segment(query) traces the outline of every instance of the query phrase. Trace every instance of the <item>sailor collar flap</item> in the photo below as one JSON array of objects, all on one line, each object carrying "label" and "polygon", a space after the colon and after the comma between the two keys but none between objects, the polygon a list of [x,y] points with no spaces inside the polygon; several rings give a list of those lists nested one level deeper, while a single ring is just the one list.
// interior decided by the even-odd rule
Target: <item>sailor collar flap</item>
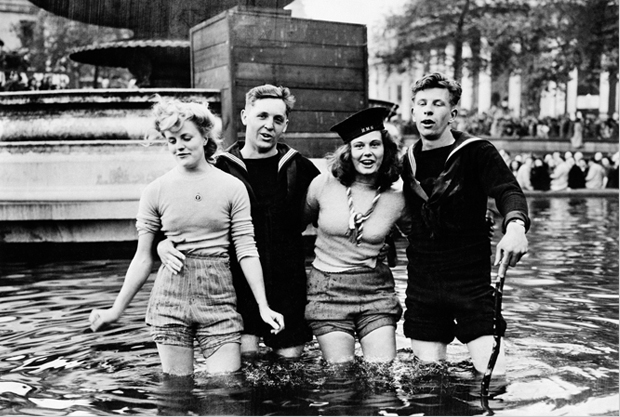
[{"label": "sailor collar flap", "polygon": [[[411,167],[411,185],[414,192],[421,197],[424,201],[428,201],[429,197],[421,186],[419,181],[415,178],[416,170],[416,164],[414,152],[421,149],[422,144],[420,139],[414,146],[410,146],[407,152],[406,156]],[[459,139],[453,144],[453,148],[447,158],[444,166],[444,170],[452,161],[452,160],[463,148],[472,143],[485,140],[478,137],[465,137],[461,134]]]},{"label": "sailor collar flap", "polygon": [[[222,157],[227,159],[231,161],[237,165],[241,167],[247,172],[247,167],[243,160],[240,152],[240,148],[239,144],[234,144],[225,152],[219,155],[218,157]],[[278,164],[278,172],[280,172],[285,165],[295,157],[299,152],[287,146],[279,143],[277,150],[280,157]]]}]

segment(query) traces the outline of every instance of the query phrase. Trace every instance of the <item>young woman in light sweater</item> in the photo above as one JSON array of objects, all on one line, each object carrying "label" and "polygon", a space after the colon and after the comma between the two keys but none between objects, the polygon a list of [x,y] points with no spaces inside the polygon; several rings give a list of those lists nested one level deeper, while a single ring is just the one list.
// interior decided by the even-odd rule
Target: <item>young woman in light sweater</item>
[{"label": "young woman in light sweater", "polygon": [[206,371],[210,373],[232,372],[240,368],[240,335],[242,320],[236,309],[236,298],[227,256],[230,239],[235,246],[237,256],[259,306],[261,318],[278,332],[284,328],[283,317],[269,308],[266,300],[262,272],[254,240],[249,198],[244,185],[237,179],[215,168],[210,161],[219,147],[213,131],[216,119],[204,104],[167,99],[160,99],[153,109],[158,136],[166,140],[168,150],[175,159],[176,167],[148,185],[142,195],[137,216],[138,246],[114,305],[108,309],[94,309],[90,316],[91,329],[95,331],[118,319],[150,275],[154,260],[152,248],[156,234],[161,231],[170,239],[181,242],[177,247],[187,256],[183,270],[174,275],[163,265],[159,268],[147,307],[146,320],[158,349],[164,374],[189,375],[193,374],[194,338],[198,341],[205,359]]},{"label": "young woman in light sweater", "polygon": [[346,142],[330,158],[330,171],[315,178],[309,187],[305,210],[306,219],[317,227],[315,258],[308,279],[308,300],[305,315],[319,343],[324,359],[331,364],[349,362],[354,359],[355,337],[359,339],[365,360],[371,362],[385,362],[393,360],[396,354],[395,327],[403,311],[394,288],[394,280],[390,269],[378,258],[387,236],[396,224],[405,234],[409,227],[408,214],[402,192],[393,186],[401,171],[397,145],[384,128],[383,121],[387,111],[383,108],[371,108],[360,111],[332,128]]}]

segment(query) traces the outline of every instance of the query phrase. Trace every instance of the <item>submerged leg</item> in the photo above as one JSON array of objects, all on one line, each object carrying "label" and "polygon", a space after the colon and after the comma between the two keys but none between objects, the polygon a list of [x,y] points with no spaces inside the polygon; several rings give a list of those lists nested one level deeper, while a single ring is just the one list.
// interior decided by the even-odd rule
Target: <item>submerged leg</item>
[{"label": "submerged leg", "polygon": [[350,362],[354,360],[355,338],[348,333],[340,331],[334,331],[318,336],[317,337],[322,353],[323,357],[327,362],[336,364]]},{"label": "submerged leg", "polygon": [[258,354],[259,346],[259,337],[255,335],[249,334],[241,334],[241,345],[240,349],[242,357],[250,359],[254,357]]},{"label": "submerged leg", "polygon": [[411,345],[414,355],[422,362],[438,362],[446,359],[447,353],[447,345],[443,343],[439,342],[420,341],[420,340],[411,339]]},{"label": "submerged leg", "polygon": [[194,352],[193,348],[174,346],[161,344],[157,344],[158,351],[162,365],[162,369],[165,374],[180,376],[192,375],[194,370],[193,364],[194,358]]},{"label": "submerged leg", "polygon": [[297,359],[302,355],[304,347],[304,345],[297,345],[299,346],[294,346],[285,348],[275,349],[274,351],[278,356],[289,359]]},{"label": "submerged leg", "polygon": [[396,351],[395,328],[392,326],[383,326],[372,331],[361,339],[360,342],[364,356],[364,359],[368,362],[388,362],[392,360],[396,357]]},{"label": "submerged leg", "polygon": [[208,373],[214,374],[229,373],[237,371],[241,368],[241,360],[240,343],[225,343],[212,354],[208,357],[206,357],[206,368]]},{"label": "submerged leg", "polygon": [[[482,336],[466,344],[472,358],[472,361],[477,372],[484,374],[486,371],[490,356],[493,349],[494,341],[494,337],[490,335],[486,336]],[[504,339],[501,339],[499,355],[493,371],[493,375],[503,375],[506,371],[506,363],[504,347]]]}]

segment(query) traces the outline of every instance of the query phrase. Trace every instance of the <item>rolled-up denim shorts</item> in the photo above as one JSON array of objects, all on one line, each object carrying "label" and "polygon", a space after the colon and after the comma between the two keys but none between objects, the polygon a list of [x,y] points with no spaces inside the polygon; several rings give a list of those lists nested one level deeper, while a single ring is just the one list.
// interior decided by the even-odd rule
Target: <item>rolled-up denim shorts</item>
[{"label": "rolled-up denim shorts", "polygon": [[195,338],[199,343],[205,357],[209,356],[225,343],[240,343],[240,333],[243,328],[242,319],[236,308],[236,297],[227,256],[219,257],[187,254],[183,269],[175,275],[162,265],[159,270],[150,297],[146,314],[146,322],[151,328],[151,334],[155,342],[160,344],[193,348]]},{"label": "rolled-up denim shorts", "polygon": [[325,272],[312,267],[308,278],[307,293],[308,301],[306,306],[305,315],[315,335],[319,336],[334,331],[343,331],[353,335],[356,333],[360,339],[376,329],[385,326],[391,326],[395,327],[403,311],[394,287],[394,280],[391,270],[385,264],[379,263],[375,268],[363,267],[340,272]]}]

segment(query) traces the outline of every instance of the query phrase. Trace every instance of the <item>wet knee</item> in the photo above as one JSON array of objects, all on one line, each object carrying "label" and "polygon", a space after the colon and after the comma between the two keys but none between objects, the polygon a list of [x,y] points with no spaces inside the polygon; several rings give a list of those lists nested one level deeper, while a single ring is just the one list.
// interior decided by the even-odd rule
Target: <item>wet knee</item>
[{"label": "wet knee", "polygon": [[435,342],[421,341],[412,339],[411,344],[412,350],[415,356],[422,362],[438,362],[446,359],[447,353],[447,346],[440,342]]}]

